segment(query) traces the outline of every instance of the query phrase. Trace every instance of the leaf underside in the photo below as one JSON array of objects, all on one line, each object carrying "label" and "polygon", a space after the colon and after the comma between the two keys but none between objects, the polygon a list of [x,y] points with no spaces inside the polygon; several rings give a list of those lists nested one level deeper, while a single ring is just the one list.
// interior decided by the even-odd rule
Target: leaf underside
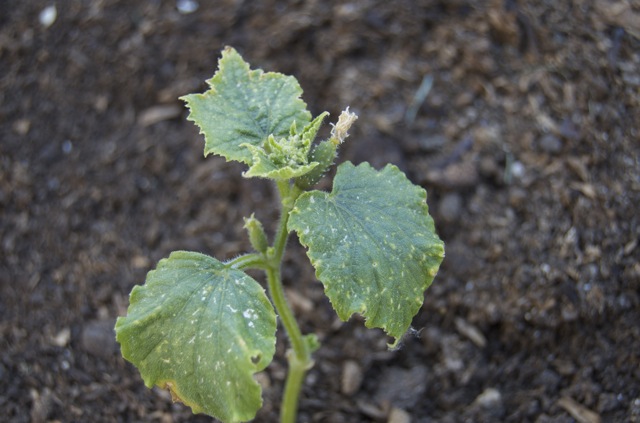
[{"label": "leaf underside", "polygon": [[261,70],[251,70],[249,66],[233,48],[227,47],[223,52],[219,64],[219,69],[213,77],[207,81],[211,89],[202,94],[190,94],[182,97],[190,110],[189,119],[198,125],[205,136],[205,155],[216,154],[223,156],[227,159],[252,164],[252,154],[244,144],[259,146],[271,135],[277,137],[286,137],[294,121],[298,127],[303,127],[309,123],[311,116],[300,96],[303,91],[294,77],[272,72],[265,73]]},{"label": "leaf underside", "polygon": [[316,270],[316,274],[339,317],[346,322],[353,313],[362,314],[366,320],[366,326],[382,328],[386,333],[395,338],[394,346],[410,326],[412,317],[417,313],[423,302],[423,294],[434,279],[444,255],[444,244],[437,236],[426,202],[426,191],[410,182],[396,166],[388,165],[379,172],[366,163],[356,166],[347,162],[338,167],[331,193],[316,191],[306,192],[299,197],[290,215],[288,228],[296,231],[302,244],[308,248],[307,254]]},{"label": "leaf underside", "polygon": [[226,422],[246,421],[252,419],[262,404],[261,389],[253,377],[254,373],[262,370],[271,362],[275,349],[276,315],[262,287],[253,279],[241,271],[228,268],[214,258],[198,253],[179,251],[160,261],[156,270],[148,273],[145,285],[134,287],[130,297],[130,305],[127,316],[118,318],[116,325],[116,337],[121,346],[123,356],[138,368],[147,387],[157,386],[170,389],[173,398],[190,406],[194,413],[204,412]]}]

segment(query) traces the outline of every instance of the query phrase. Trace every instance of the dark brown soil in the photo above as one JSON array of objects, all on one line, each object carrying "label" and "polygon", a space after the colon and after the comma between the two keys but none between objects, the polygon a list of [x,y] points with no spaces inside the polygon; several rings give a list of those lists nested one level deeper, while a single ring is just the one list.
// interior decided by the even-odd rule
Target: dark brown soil
[{"label": "dark brown soil", "polygon": [[[204,90],[224,45],[233,45],[253,66],[297,76],[313,114],[329,110],[334,120],[347,105],[360,116],[340,159],[396,164],[429,192],[429,203],[447,250],[445,261],[401,350],[389,353],[383,332],[364,329],[360,318],[339,324],[298,243],[293,241],[284,277],[305,332],[317,331],[323,344],[305,384],[299,418],[301,422],[437,421],[578,422],[640,421],[640,77],[640,3],[634,0],[515,1],[445,0],[352,1],[203,1],[193,14],[180,14],[174,1],[146,0],[44,1],[0,0],[0,420],[14,422],[212,421],[172,402],[167,392],[145,389],[136,370],[120,357],[112,329],[116,317],[125,313],[129,292],[160,259],[176,248],[200,251],[225,259],[249,249],[241,219],[252,212],[273,226],[274,193],[267,182],[242,179],[242,168],[217,158],[202,159],[203,140],[177,97]],[[285,369],[286,341],[281,333],[276,360],[260,378],[265,387],[265,404],[255,421],[276,422]],[[38,21],[41,10],[56,3],[57,19],[47,28]],[[423,100],[415,94],[431,79],[432,87]]]}]

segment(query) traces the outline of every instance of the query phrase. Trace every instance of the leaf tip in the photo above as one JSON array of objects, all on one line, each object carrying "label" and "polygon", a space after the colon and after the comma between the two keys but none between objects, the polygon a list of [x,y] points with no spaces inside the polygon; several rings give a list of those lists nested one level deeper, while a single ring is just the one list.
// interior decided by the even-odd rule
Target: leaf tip
[{"label": "leaf tip", "polygon": [[400,345],[401,338],[395,338],[394,336],[394,342],[392,343],[387,343],[387,348],[391,351],[398,351],[401,347],[401,343]]}]

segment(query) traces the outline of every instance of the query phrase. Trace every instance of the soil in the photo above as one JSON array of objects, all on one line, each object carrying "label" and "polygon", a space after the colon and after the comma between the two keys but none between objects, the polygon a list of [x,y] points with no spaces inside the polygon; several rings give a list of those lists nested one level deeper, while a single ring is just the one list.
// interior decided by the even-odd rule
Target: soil
[{"label": "soil", "polygon": [[[161,258],[178,249],[201,251],[225,260],[249,249],[241,219],[253,212],[273,230],[275,195],[268,182],[242,179],[242,166],[202,156],[203,141],[178,96],[204,91],[224,45],[233,45],[252,66],[297,76],[305,91],[304,98],[315,115],[327,109],[334,120],[347,105],[360,116],[341,154],[342,160],[368,161],[378,168],[392,161],[428,191],[430,208],[446,247],[446,259],[399,351],[387,351],[384,333],[365,329],[360,318],[339,323],[295,238],[286,261],[285,284],[305,332],[317,331],[323,344],[305,383],[298,416],[300,422],[458,422],[462,421],[551,422],[640,421],[640,141],[640,2],[633,0],[515,1],[445,0],[352,1],[200,1],[196,12],[179,12],[178,1],[145,0],[41,1],[0,0],[0,408],[3,422],[212,421],[171,400],[167,392],[145,388],[136,369],[121,358],[113,333],[115,318],[126,313],[129,292]],[[264,387],[264,404],[255,422],[276,422],[286,365],[286,340],[280,331],[276,359],[259,378]],[[42,10],[55,3],[57,13],[53,22],[40,19]]]}]

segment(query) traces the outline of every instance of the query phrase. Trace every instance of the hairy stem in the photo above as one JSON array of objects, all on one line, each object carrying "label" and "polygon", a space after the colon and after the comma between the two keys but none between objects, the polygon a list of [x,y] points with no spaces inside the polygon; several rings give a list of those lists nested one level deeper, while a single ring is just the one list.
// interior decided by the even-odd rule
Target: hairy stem
[{"label": "hairy stem", "polygon": [[295,423],[296,419],[300,392],[306,373],[311,367],[313,363],[310,358],[310,354],[307,352],[306,362],[298,360],[296,354],[288,354],[289,367],[286,381],[284,394],[280,412],[281,423]]},{"label": "hairy stem", "polygon": [[302,191],[286,182],[279,182],[278,187],[282,204],[280,220],[274,240],[273,249],[269,252],[266,269],[268,289],[275,307],[291,343],[292,349],[288,354],[289,367],[281,409],[281,423],[295,423],[299,394],[306,371],[311,367],[312,363],[310,352],[292,311],[285,297],[280,268],[288,237],[287,222],[295,201]]},{"label": "hairy stem", "polygon": [[242,270],[251,269],[265,269],[266,267],[265,259],[263,254],[252,253],[239,256],[229,261],[225,262],[225,266],[234,269]]}]

